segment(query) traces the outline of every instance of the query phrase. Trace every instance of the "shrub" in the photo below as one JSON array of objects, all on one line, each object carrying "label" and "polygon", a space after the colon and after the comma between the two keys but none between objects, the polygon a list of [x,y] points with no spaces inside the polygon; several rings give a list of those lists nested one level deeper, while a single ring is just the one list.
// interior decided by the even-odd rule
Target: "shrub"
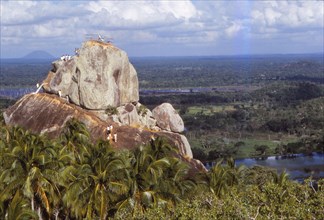
[{"label": "shrub", "polygon": [[118,112],[117,108],[112,106],[108,106],[106,110],[105,111],[106,114],[110,115],[114,115],[118,114]]}]

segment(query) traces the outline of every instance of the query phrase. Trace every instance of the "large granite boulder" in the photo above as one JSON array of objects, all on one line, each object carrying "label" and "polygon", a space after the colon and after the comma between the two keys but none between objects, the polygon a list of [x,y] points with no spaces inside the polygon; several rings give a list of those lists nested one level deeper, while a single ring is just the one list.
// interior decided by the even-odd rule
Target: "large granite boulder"
[{"label": "large granite boulder", "polygon": [[103,110],[111,106],[115,107],[140,100],[139,99],[137,72],[129,61],[126,53],[111,44],[97,41],[86,41],[78,51],[78,55],[74,56],[67,60],[60,60],[53,62],[53,68],[49,73],[47,78],[43,83],[45,91],[51,93],[59,94],[64,97],[68,96],[70,101],[84,108],[94,110]]},{"label": "large granite boulder", "polygon": [[160,105],[153,109],[152,114],[153,112],[153,116],[156,120],[159,127],[164,130],[169,131],[180,133],[184,131],[184,124],[182,119],[178,113],[173,107],[170,103],[164,103]]},{"label": "large granite boulder", "polygon": [[[42,85],[46,93],[34,93],[26,95],[5,111],[3,115],[7,126],[20,126],[34,133],[45,134],[51,138],[59,137],[67,121],[73,118],[84,123],[90,132],[93,141],[100,139],[108,139],[115,148],[132,148],[144,145],[157,137],[164,137],[171,144],[178,148],[178,156],[189,163],[193,169],[206,170],[200,161],[193,159],[192,152],[187,138],[180,134],[184,129],[184,122],[171,104],[165,103],[155,108],[152,112],[138,102],[139,98],[137,73],[128,58],[125,52],[108,43],[92,40],[84,43],[78,51],[78,55],[53,62],[53,67]],[[113,133],[116,137],[113,142],[107,131],[107,126],[113,126]]]},{"label": "large granite boulder", "polygon": [[146,129],[121,124],[108,119],[103,120],[98,117],[96,112],[86,110],[69,102],[65,99],[53,94],[41,93],[36,94],[30,94],[26,95],[4,112],[5,123],[10,126],[18,125],[34,133],[45,134],[51,138],[55,138],[60,135],[67,121],[73,118],[84,123],[88,129],[93,140],[103,139],[107,139],[107,126],[113,125],[113,134],[117,134],[118,140],[117,142],[110,140],[111,145],[117,148],[122,148],[131,149],[148,143],[153,139],[159,137],[163,137],[171,144],[177,147],[179,152],[179,157],[191,164],[192,168],[195,170],[207,171],[206,170],[202,163],[192,158],[192,154],[190,146],[185,136],[176,133],[163,131],[153,131]]},{"label": "large granite boulder", "polygon": [[[105,138],[105,126],[99,118],[93,113],[83,109],[75,105],[68,103],[66,99],[60,98],[57,95],[44,93],[32,94],[34,93],[26,95],[13,105],[6,110],[3,115],[6,124],[10,126],[18,125],[25,129],[27,129],[34,133],[45,134],[51,138],[58,137],[64,127],[66,122],[72,118],[75,118],[86,125],[93,137],[98,138]],[[105,122],[109,124],[113,122]]]}]

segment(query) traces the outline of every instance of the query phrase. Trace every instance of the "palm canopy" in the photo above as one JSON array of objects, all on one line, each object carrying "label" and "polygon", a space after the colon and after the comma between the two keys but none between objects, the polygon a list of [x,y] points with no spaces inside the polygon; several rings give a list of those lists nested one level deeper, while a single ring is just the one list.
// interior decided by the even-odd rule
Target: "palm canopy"
[{"label": "palm canopy", "polygon": [[7,146],[5,154],[3,156],[6,160],[7,164],[3,166],[3,171],[0,177],[3,189],[0,195],[0,200],[1,204],[9,204],[14,197],[20,191],[22,192],[22,196],[30,200],[30,206],[32,210],[38,209],[40,217],[44,212],[46,216],[51,215],[52,207],[55,205],[59,191],[55,183],[57,176],[58,165],[56,161],[56,152],[48,142],[41,136],[31,134],[19,128],[12,128],[8,135],[6,142]]},{"label": "palm canopy", "polygon": [[77,161],[64,169],[62,173],[62,178],[66,180],[66,192],[63,198],[63,200],[69,209],[70,208],[75,218],[83,218],[85,217],[90,219],[100,215],[100,219],[105,219],[108,213],[109,205],[116,203],[128,190],[128,188],[126,184],[129,178],[127,170],[129,166],[129,161],[125,152],[116,152],[109,144],[109,142],[101,141],[88,150],[87,154],[85,154],[82,161]]},{"label": "palm canopy", "polygon": [[188,178],[188,166],[178,158],[172,157],[176,151],[175,148],[162,138],[157,138],[156,140],[152,140],[148,145],[137,148],[133,153],[133,157],[131,161],[130,180],[130,189],[128,198],[118,204],[118,210],[125,208],[132,210],[134,212],[139,210],[142,212],[151,207],[157,207],[161,206],[166,207],[172,206],[181,200],[184,196],[185,192],[195,187],[195,183]]},{"label": "palm canopy", "polygon": [[228,188],[239,183],[239,179],[242,172],[245,168],[244,166],[235,167],[235,163],[233,158],[228,158],[225,165],[224,163],[223,165],[223,160],[218,161],[211,169],[208,173],[209,179],[209,185],[212,192],[218,196],[222,196],[226,191]]}]

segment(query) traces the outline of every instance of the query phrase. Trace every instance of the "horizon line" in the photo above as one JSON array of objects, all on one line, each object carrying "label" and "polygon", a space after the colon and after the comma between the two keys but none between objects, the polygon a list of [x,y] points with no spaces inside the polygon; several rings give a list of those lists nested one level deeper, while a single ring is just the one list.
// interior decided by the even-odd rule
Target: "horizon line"
[{"label": "horizon line", "polygon": [[[177,58],[184,57],[192,58],[195,57],[226,57],[245,56],[276,56],[295,55],[324,55],[324,50],[323,52],[319,52],[301,53],[261,53],[241,54],[232,54],[212,55],[155,55],[135,56],[127,56],[130,58],[174,58],[179,57]],[[53,58],[35,58],[15,57],[1,57],[0,55],[0,59],[3,60],[7,59],[16,60],[29,60],[33,59],[42,60],[49,60],[59,58],[59,56],[53,56]]]}]

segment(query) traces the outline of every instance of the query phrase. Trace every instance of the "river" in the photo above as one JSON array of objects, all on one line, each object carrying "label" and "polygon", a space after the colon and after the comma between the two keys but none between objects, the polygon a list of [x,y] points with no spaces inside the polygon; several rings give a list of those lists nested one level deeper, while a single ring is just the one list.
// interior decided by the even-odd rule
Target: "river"
[{"label": "river", "polygon": [[[285,171],[289,174],[290,178],[296,180],[301,181],[311,176],[316,179],[324,178],[324,153],[314,153],[310,156],[301,154],[294,155],[294,157],[278,157],[272,156],[265,159],[253,159],[255,158],[238,159],[234,162],[238,166],[243,165],[247,167],[257,166],[256,165],[268,167],[276,169],[279,172]],[[210,168],[211,164],[207,164],[206,168]]]}]

